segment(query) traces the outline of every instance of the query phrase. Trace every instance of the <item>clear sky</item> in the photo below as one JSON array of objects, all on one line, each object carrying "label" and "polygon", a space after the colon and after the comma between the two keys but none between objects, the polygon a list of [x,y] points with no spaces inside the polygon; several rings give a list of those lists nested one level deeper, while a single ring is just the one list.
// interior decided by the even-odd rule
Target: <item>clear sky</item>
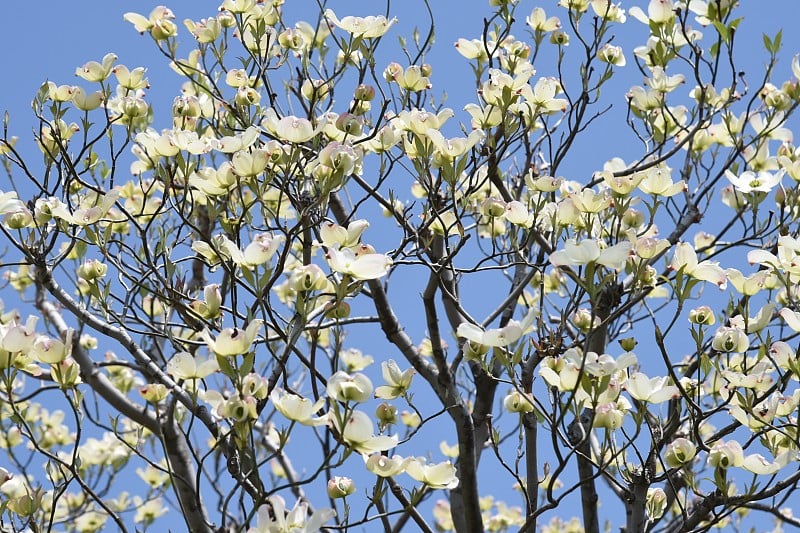
[{"label": "clear sky", "polygon": [[[30,102],[41,84],[48,79],[58,84],[86,84],[74,76],[75,68],[90,60],[100,60],[106,52],[115,52],[127,67],[146,66],[151,86],[149,100],[155,104],[162,117],[168,114],[172,100],[179,92],[180,78],[168,68],[166,59],[159,53],[149,36],[140,36],[123,18],[124,12],[135,11],[147,15],[156,3],[136,0],[84,0],[39,2],[26,0],[4,4],[4,16],[0,25],[0,70],[3,74],[0,89],[0,110],[11,114],[10,132],[20,137],[18,148],[27,156],[40,161],[40,154],[31,140],[30,132],[36,123],[31,113]],[[468,123],[468,116],[460,111],[464,104],[476,98],[468,62],[455,51],[453,44],[458,37],[477,38],[482,30],[482,18],[490,13],[487,0],[432,0],[436,24],[436,46],[428,61],[433,67],[434,94],[448,93],[448,106],[456,110],[456,119]],[[745,19],[740,35],[739,58],[748,76],[759,77],[766,59],[761,38],[762,33],[774,34],[782,25],[787,26],[783,36],[784,48],[777,78],[788,78],[791,57],[800,50],[800,32],[792,31],[800,14],[800,0],[744,0],[741,12]],[[571,178],[589,175],[611,157],[624,154],[627,147],[619,144],[620,132],[602,128],[575,147],[578,156],[569,158],[562,170]],[[396,50],[396,36],[408,33],[415,24],[427,29],[427,16],[423,2],[416,0],[394,0],[391,12],[400,21],[387,38],[387,46]],[[625,107],[624,92],[633,85],[641,84],[642,76],[636,70],[630,50],[626,45],[628,65],[609,86],[609,101],[623,111]],[[215,14],[219,2],[198,0],[164,1],[175,12],[178,23],[186,18],[198,19]],[[328,3],[338,15],[384,13],[384,2],[348,0]],[[317,12],[315,0],[287,0],[287,22],[292,23],[303,18],[303,13]],[[519,14],[523,20],[535,5],[544,7],[549,14],[563,16],[563,10],[556,7],[556,0],[520,1]],[[630,18],[622,30],[635,30],[635,38],[626,37],[621,43],[644,42],[648,28]],[[536,65],[540,75],[557,75],[545,65]],[[647,1],[623,2],[623,7],[639,5],[646,9]],[[0,191],[9,190],[6,177],[0,175]],[[181,25],[182,39],[188,44],[190,37]]]},{"label": "clear sky", "polygon": [[[4,80],[0,93],[0,111],[9,110],[13,132],[21,137],[34,126],[29,104],[41,83],[48,79],[60,84],[74,84],[82,81],[74,76],[75,68],[90,60],[99,60],[105,53],[113,51],[119,56],[118,62],[130,67],[146,66],[151,85],[149,102],[168,107],[179,90],[179,79],[156,49],[149,36],[140,36],[123,18],[124,12],[135,11],[147,15],[158,3],[135,0],[76,0],[71,2],[15,2],[13,10],[7,7],[0,28],[0,62]],[[468,117],[460,111],[464,104],[476,99],[469,66],[452,45],[460,37],[477,38],[482,30],[482,18],[490,14],[488,0],[432,0],[436,22],[436,46],[428,61],[435,68],[432,79],[435,94],[448,93],[447,105],[457,111],[456,119],[468,122]],[[800,15],[800,3],[796,0],[743,0],[740,12],[746,19],[736,40],[749,45],[738,47],[739,58],[750,75],[756,76],[762,71],[765,58],[761,33],[773,34]],[[391,14],[400,20],[385,39],[384,48],[397,50],[396,37],[408,34],[413,27],[427,28],[428,16],[422,0],[400,0],[391,3]],[[604,143],[587,142],[576,146],[581,158],[568,158],[564,171],[570,173],[591,173],[610,157],[625,151],[625,146],[610,146]],[[162,2],[174,11],[178,24],[186,18],[198,19],[214,15],[220,2],[203,0],[176,0]],[[628,63],[611,82],[606,90],[612,104],[624,110],[624,92],[642,80],[629,56]],[[337,0],[326,4],[341,15],[351,14],[362,15],[384,13],[385,3],[378,1]],[[524,19],[536,5],[542,7],[550,14],[563,16],[563,8],[558,8],[556,0],[521,0],[517,11],[520,22],[519,35],[523,34]],[[787,26],[783,36],[782,76],[788,76],[791,56],[800,50],[800,33]],[[284,8],[290,23],[307,17],[318,6],[315,0],[288,0]],[[620,44],[643,43],[647,28],[630,17],[625,28],[619,28]],[[546,64],[537,64],[538,75],[555,75]],[[639,5],[646,9],[647,1],[622,2],[623,8]],[[597,132],[606,140],[615,137],[605,130]],[[387,61],[401,59],[398,54],[387,55]],[[188,44],[190,36],[184,32],[183,38]]]}]

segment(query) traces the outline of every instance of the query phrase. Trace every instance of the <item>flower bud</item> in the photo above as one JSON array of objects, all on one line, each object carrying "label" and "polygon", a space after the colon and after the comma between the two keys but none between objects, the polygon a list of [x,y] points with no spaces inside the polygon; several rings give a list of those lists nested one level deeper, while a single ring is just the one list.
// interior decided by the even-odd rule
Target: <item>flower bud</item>
[{"label": "flower bud", "polygon": [[533,401],[528,395],[525,395],[515,389],[508,394],[504,399],[503,404],[506,410],[512,413],[518,413],[522,414],[532,412],[534,408]]},{"label": "flower bud", "polygon": [[670,468],[676,468],[684,465],[690,462],[696,455],[696,446],[689,440],[681,437],[674,440],[668,445],[665,454],[665,463]]},{"label": "flower bud", "polygon": [[168,393],[167,387],[163,384],[149,384],[138,388],[140,394],[144,400],[150,403],[157,403],[165,399]]},{"label": "flower bud", "polygon": [[336,301],[334,302],[329,302],[325,307],[325,317],[333,319],[342,319],[346,318],[350,316],[351,308],[349,303],[345,301]]},{"label": "flower bud", "polygon": [[644,223],[645,219],[645,215],[641,212],[634,209],[627,209],[623,215],[622,221],[625,226],[629,228],[638,228]]},{"label": "flower bud", "polygon": [[468,361],[480,361],[487,354],[489,350],[489,346],[488,346],[468,340],[464,342],[462,349],[464,354],[464,358]]},{"label": "flower bud", "polygon": [[336,476],[328,481],[327,490],[328,496],[333,499],[342,498],[352,494],[357,490],[352,478]]},{"label": "flower bud", "polygon": [[324,289],[327,285],[327,277],[320,267],[315,264],[310,264],[295,268],[289,281],[289,285],[291,289],[300,292],[319,290]]},{"label": "flower bud", "polygon": [[398,420],[398,413],[396,407],[386,402],[382,403],[376,408],[375,415],[378,420],[380,426],[384,427],[392,424],[396,424]]},{"label": "flower bud", "polygon": [[667,496],[664,490],[659,487],[652,487],[648,489],[646,499],[646,507],[648,518],[651,520],[656,520],[662,516],[666,510],[667,500]]},{"label": "flower bud", "polygon": [[362,101],[370,101],[374,99],[375,95],[375,89],[372,85],[360,84],[356,89],[354,95],[354,99]]},{"label": "flower bud", "polygon": [[237,422],[243,422],[249,420],[254,420],[258,418],[257,405],[256,399],[251,396],[248,396],[243,398],[237,395],[224,401],[218,408],[218,414],[223,417],[232,419]]},{"label": "flower bud", "polygon": [[77,275],[81,278],[89,282],[94,281],[105,276],[108,269],[107,265],[96,259],[89,259],[77,268]]},{"label": "flower bud", "polygon": [[598,327],[600,324],[600,318],[596,316],[593,317],[591,311],[586,308],[581,308],[573,315],[572,320],[573,324],[582,332],[587,332],[594,328]]},{"label": "flower bud", "polygon": [[245,396],[249,396],[259,400],[267,397],[268,389],[268,383],[266,378],[254,372],[250,372],[243,378],[241,386],[241,394]]},{"label": "flower bud", "polygon": [[314,100],[318,102],[324,100],[329,96],[330,86],[324,80],[318,79],[305,79],[301,87],[301,93],[305,99],[309,101]]},{"label": "flower bud", "polygon": [[67,358],[60,362],[51,366],[51,376],[55,382],[59,384],[63,390],[73,388],[82,382],[80,375],[80,368],[76,361],[70,358]]},{"label": "flower bud", "polygon": [[403,72],[402,66],[398,63],[392,61],[386,68],[383,73],[384,79],[388,82],[397,81],[398,77],[402,76]]},{"label": "flower bud", "polygon": [[619,343],[623,350],[627,352],[631,352],[635,348],[638,343],[634,337],[628,337],[619,340]]},{"label": "flower bud", "polygon": [[499,199],[495,198],[486,198],[481,204],[481,213],[486,216],[493,217],[500,217],[504,215],[506,207],[505,202]]},{"label": "flower bud", "polygon": [[31,226],[34,221],[33,215],[27,208],[21,208],[13,212],[10,212],[4,216],[3,223],[7,228],[15,230],[25,228]]},{"label": "flower bud", "polygon": [[407,426],[412,428],[417,427],[421,424],[421,419],[419,415],[415,412],[403,411],[400,415],[401,420],[403,424]]},{"label": "flower bud", "polygon": [[691,310],[689,314],[689,321],[694,324],[713,325],[716,319],[711,307],[703,305]]},{"label": "flower bud", "polygon": [[712,341],[712,347],[716,350],[722,352],[735,352],[739,353],[744,352],[749,348],[749,339],[747,335],[742,329],[731,327],[726,327],[722,326],[717,330]]},{"label": "flower bud", "polygon": [[283,47],[292,50],[299,50],[303,48],[305,44],[305,41],[301,32],[293,28],[289,28],[278,34],[278,43]]},{"label": "flower bud", "polygon": [[259,105],[261,98],[261,94],[254,88],[247,86],[238,87],[235,99],[235,103],[240,106]]},{"label": "flower bud", "polygon": [[359,136],[363,133],[363,118],[357,116],[346,112],[339,115],[335,122],[336,128],[350,135]]},{"label": "flower bud", "polygon": [[327,384],[327,390],[328,396],[339,401],[346,402],[352,401],[359,402],[364,402],[371,398],[373,390],[373,386],[370,380],[366,375],[359,373],[355,373],[351,375],[342,371],[338,371],[329,378]]},{"label": "flower bud", "polygon": [[34,515],[41,507],[43,494],[40,489],[29,493],[24,494],[15,498],[9,499],[6,503],[9,510],[21,517],[29,517]]},{"label": "flower bud", "polygon": [[570,39],[569,34],[559,28],[550,34],[550,43],[560,46],[568,46]]}]

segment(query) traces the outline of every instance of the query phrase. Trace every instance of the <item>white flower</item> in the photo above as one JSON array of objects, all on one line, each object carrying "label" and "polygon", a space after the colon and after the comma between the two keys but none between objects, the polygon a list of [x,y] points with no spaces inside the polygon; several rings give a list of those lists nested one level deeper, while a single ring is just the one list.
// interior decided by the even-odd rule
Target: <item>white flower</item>
[{"label": "white flower", "polygon": [[598,50],[597,55],[600,60],[615,66],[621,67],[626,65],[626,59],[624,55],[622,47],[612,45],[609,42]]},{"label": "white flower", "polygon": [[668,385],[669,381],[669,377],[658,377],[650,378],[641,372],[637,372],[630,376],[625,384],[625,388],[632,397],[638,400],[653,403],[661,403],[678,397],[679,391],[677,387],[673,385]]},{"label": "white flower", "polygon": [[269,131],[278,137],[286,141],[299,144],[308,141],[317,135],[323,129],[326,124],[324,120],[319,123],[315,129],[313,125],[309,120],[301,117],[292,116],[278,117],[274,109],[269,108],[266,112],[263,124]]},{"label": "white flower", "polygon": [[324,398],[320,398],[317,402],[313,403],[309,399],[275,388],[270,395],[270,399],[275,409],[287,418],[307,426],[318,426],[327,423],[327,416],[315,417],[319,409],[323,406],[325,402]]},{"label": "white flower", "polygon": [[686,183],[682,180],[673,183],[671,176],[671,169],[662,164],[644,171],[645,177],[640,181],[638,186],[640,190],[646,194],[657,195],[667,197],[673,196],[687,189]]},{"label": "white flower", "polygon": [[[773,462],[769,462],[764,456],[759,453],[755,453],[745,457],[742,461],[741,467],[755,474],[766,475],[773,475],[786,465],[785,461],[776,460]],[[782,454],[784,457],[788,458],[788,454]]]},{"label": "white flower", "polygon": [[285,237],[281,235],[274,236],[270,233],[262,233],[254,236],[253,241],[244,249],[243,256],[244,260],[242,266],[251,267],[263,264],[268,262],[276,252],[279,247],[284,241]]},{"label": "white flower", "polygon": [[374,453],[366,457],[365,455],[366,464],[366,468],[371,472],[380,477],[389,477],[397,475],[405,471],[406,466],[411,460],[411,458],[406,458],[396,455],[389,457],[379,453]]},{"label": "white flower", "polygon": [[688,463],[696,456],[696,445],[688,439],[680,437],[669,443],[665,452],[665,461],[668,467],[675,468]]},{"label": "white flower", "polygon": [[514,388],[504,399],[503,404],[506,410],[512,413],[528,413],[534,411],[534,405],[533,400],[530,395],[522,393],[515,389]]},{"label": "white flower", "polygon": [[238,328],[223,328],[215,340],[206,328],[200,334],[206,342],[209,348],[215,353],[222,356],[232,356],[247,353],[250,349],[257,336],[260,331],[262,323],[261,319],[256,319],[249,323],[245,330]]},{"label": "white flower", "polygon": [[207,359],[200,359],[196,358],[187,352],[180,352],[174,355],[167,364],[167,372],[177,379],[202,379],[219,370],[219,365],[216,359],[213,355]]},{"label": "white flower", "polygon": [[375,38],[380,37],[386,33],[393,24],[397,22],[396,17],[389,20],[384,16],[370,16],[364,17],[346,16],[339,20],[331,8],[325,11],[325,18],[341,29],[351,34],[355,37],[368,38]]},{"label": "white flower", "polygon": [[409,389],[413,377],[416,372],[412,367],[402,372],[394,360],[390,360],[382,363],[382,374],[383,378],[387,384],[386,386],[380,386],[375,389],[375,397],[382,399],[394,399],[400,397]]},{"label": "white flower", "polygon": [[374,434],[374,426],[372,420],[366,413],[354,409],[343,422],[338,420],[334,413],[330,415],[331,422],[339,432],[343,441],[350,447],[357,452],[364,454],[370,454],[387,450],[396,447],[399,440],[396,435],[388,436]]},{"label": "white flower", "polygon": [[599,242],[593,239],[587,239],[580,242],[571,239],[566,241],[564,249],[553,252],[550,256],[550,262],[555,266],[572,266],[583,265],[594,262],[616,270],[621,270],[628,258],[633,247],[631,241],[624,241],[606,248],[602,248]]},{"label": "white flower", "polygon": [[713,445],[708,455],[708,463],[715,467],[726,468],[733,466],[741,466],[744,459],[742,446],[736,441],[731,441],[725,442],[720,440]]},{"label": "white flower", "polygon": [[559,29],[561,26],[560,20],[555,16],[547,18],[545,11],[539,7],[535,7],[531,13],[526,19],[526,22],[534,31],[549,32]]},{"label": "white flower", "polygon": [[645,24],[652,22],[658,24],[670,21],[675,17],[674,6],[672,0],[651,0],[648,5],[647,15],[640,7],[636,6],[629,9],[629,15]]},{"label": "white flower", "polygon": [[325,523],[335,516],[335,510],[326,508],[316,510],[309,516],[307,503],[299,500],[287,514],[285,500],[277,494],[266,499],[269,503],[260,506],[257,512],[257,522],[255,527],[248,529],[248,533],[317,533]]},{"label": "white flower", "polygon": [[689,243],[681,242],[676,245],[670,268],[677,271],[683,269],[684,274],[699,280],[713,282],[723,291],[727,286],[727,278],[724,270],[720,267],[718,263],[706,260],[699,262],[694,248]]},{"label": "white flower", "polygon": [[749,338],[744,330],[736,327],[730,327],[724,326],[717,329],[712,341],[712,348],[721,352],[732,352],[741,353],[746,351],[749,347]]},{"label": "white flower", "polygon": [[775,186],[779,184],[785,172],[784,169],[774,173],[764,171],[755,172],[751,171],[745,171],[738,177],[729,170],[725,170],[725,176],[738,191],[743,193],[760,192],[770,192]]},{"label": "white flower", "polygon": [[338,250],[334,248],[328,248],[326,258],[332,270],[343,274],[347,274],[358,280],[369,280],[379,278],[387,274],[392,264],[392,259],[384,254],[376,253],[366,253],[358,255],[349,248]]},{"label": "white flower", "polygon": [[406,466],[406,473],[416,480],[421,482],[434,489],[453,489],[458,485],[459,481],[456,475],[456,468],[448,461],[436,464],[427,464],[426,459],[422,457],[411,458]]},{"label": "white flower", "polygon": [[368,400],[372,394],[373,390],[373,386],[370,380],[366,375],[359,373],[349,374],[343,371],[336,371],[327,381],[327,393],[329,397],[339,401],[346,402],[351,401],[360,402],[364,402]]},{"label": "white flower", "polygon": [[485,346],[501,347],[511,344],[521,338],[536,316],[535,311],[531,310],[521,322],[511,319],[505,327],[486,330],[479,326],[468,322],[464,322],[459,325],[456,332],[458,337],[466,339],[474,343]]},{"label": "white flower", "polygon": [[800,332],[800,313],[799,313],[788,308],[783,308],[778,314],[783,318],[786,323],[792,330],[796,332]]},{"label": "white flower", "polygon": [[322,244],[327,247],[348,248],[357,245],[363,233],[370,224],[367,220],[360,219],[352,221],[346,228],[332,222],[324,222],[320,228],[320,236],[322,240]]}]

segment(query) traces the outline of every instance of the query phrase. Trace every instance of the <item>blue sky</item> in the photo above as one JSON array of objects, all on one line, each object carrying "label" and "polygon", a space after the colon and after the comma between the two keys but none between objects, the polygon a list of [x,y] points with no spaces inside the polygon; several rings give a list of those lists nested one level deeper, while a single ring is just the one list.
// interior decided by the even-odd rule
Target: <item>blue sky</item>
[{"label": "blue sky", "polygon": [[[59,84],[84,83],[74,76],[75,68],[89,60],[99,60],[107,51],[119,55],[119,62],[131,67],[146,66],[151,85],[150,98],[164,116],[179,90],[180,79],[168,67],[148,36],[139,36],[123,18],[125,11],[136,11],[146,15],[157,4],[137,1],[77,0],[73,2],[17,2],[0,25],[0,67],[4,74],[0,97],[0,111],[9,110],[11,117],[11,133],[21,137],[19,147],[28,157],[40,157],[28,134],[36,124],[30,110],[30,102],[41,83],[47,79]],[[434,67],[433,80],[435,95],[447,90],[449,97],[447,105],[456,109],[458,119],[466,121],[468,117],[459,110],[475,97],[469,65],[451,46],[458,37],[478,38],[482,27],[481,18],[489,13],[488,2],[481,0],[432,0],[435,8],[437,43],[429,61]],[[746,19],[739,37],[739,56],[746,73],[756,77],[762,72],[766,56],[761,43],[761,33],[775,34],[783,21],[790,25],[800,13],[796,0],[745,0],[741,13]],[[620,132],[610,129],[598,129],[595,136],[576,146],[576,157],[569,158],[563,170],[571,178],[589,174],[611,157],[625,152],[626,147],[619,144]],[[427,22],[423,2],[411,0],[394,1],[392,14],[401,20],[387,38],[387,47],[396,49],[396,35],[408,32],[415,22],[425,29]],[[624,110],[624,93],[631,85],[642,84],[628,49],[628,64],[609,87],[609,102]],[[217,2],[182,0],[167,3],[179,20],[211,16],[216,12]],[[800,33],[787,28],[784,34],[784,50],[779,68],[780,78],[788,78],[791,56],[800,50]],[[370,2],[356,1],[330,2],[337,15],[382,13],[382,3],[375,2],[375,12],[370,11]],[[317,6],[313,0],[287,0],[288,23],[302,18],[302,13]],[[522,0],[518,13],[523,19],[534,6],[542,6],[551,14],[564,16],[554,0],[532,2]],[[636,34],[634,38],[626,36],[623,43],[644,41],[647,28],[631,19],[622,30]],[[540,75],[554,75],[545,64],[537,67]],[[0,190],[9,190],[7,181],[4,175],[0,180]],[[626,2],[623,6],[640,5],[646,8],[646,2]],[[486,295],[479,293],[470,297],[479,299]],[[182,38],[188,43],[189,36],[184,32]]]},{"label": "blue sky", "polygon": [[[29,103],[38,88],[47,78],[59,84],[74,84],[82,81],[74,76],[75,68],[90,60],[99,60],[105,53],[114,51],[119,57],[118,62],[130,67],[147,66],[151,87],[148,98],[158,107],[169,106],[179,90],[179,78],[168,66],[148,36],[140,36],[123,18],[124,12],[135,11],[147,15],[157,3],[128,0],[109,2],[102,0],[81,0],[74,2],[16,2],[13,15],[6,16],[0,26],[0,67],[5,74],[0,96],[0,110],[11,112],[12,130],[22,138],[35,126]],[[448,94],[446,105],[457,111],[456,119],[467,122],[468,118],[460,108],[476,98],[469,65],[452,46],[459,37],[477,38],[482,30],[482,19],[490,14],[487,0],[433,0],[432,5],[436,19],[436,46],[427,61],[435,67],[432,79],[435,95]],[[761,43],[761,33],[775,34],[783,21],[792,21],[792,14],[800,14],[800,8],[795,0],[745,0],[740,11],[746,21],[736,39],[748,45],[738,47],[738,56],[748,75],[757,76],[762,72],[766,56]],[[383,48],[397,50],[397,36],[409,34],[412,27],[427,28],[428,18],[422,0],[392,2],[392,14],[400,21],[385,39]],[[625,151],[625,147],[592,142],[577,145],[581,158],[568,158],[563,171],[570,173],[591,172],[612,156]],[[611,82],[606,90],[608,102],[624,110],[624,91],[642,81],[628,52],[628,64]],[[210,1],[176,0],[164,3],[173,10],[182,32],[184,18],[198,19],[214,15],[219,2]],[[381,14],[384,3],[341,0],[327,3],[339,14]],[[788,78],[790,58],[800,49],[800,33],[786,29],[783,36],[784,47],[779,72]],[[316,8],[316,2],[311,0],[289,0],[284,8],[289,24],[299,20]],[[620,30],[620,44],[641,43],[646,37],[646,27],[631,18]],[[521,23],[535,5],[545,8],[548,14],[563,16],[564,8],[558,8],[556,0],[532,1],[522,0],[517,12]],[[545,62],[537,62],[538,75],[555,75]],[[646,9],[647,2],[623,2],[623,8],[639,5]],[[597,133],[605,140],[615,137],[604,130]],[[400,55],[388,53],[386,61],[401,59]],[[184,32],[183,40],[188,43],[189,36]],[[593,163],[592,168],[586,168],[587,160]]]}]

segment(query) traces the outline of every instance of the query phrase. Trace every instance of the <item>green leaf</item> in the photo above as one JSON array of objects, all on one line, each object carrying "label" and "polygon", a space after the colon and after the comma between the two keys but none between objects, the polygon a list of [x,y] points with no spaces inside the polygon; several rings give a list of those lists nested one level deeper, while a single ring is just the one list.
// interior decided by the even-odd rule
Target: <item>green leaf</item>
[{"label": "green leaf", "polygon": [[236,369],[232,366],[230,358],[218,355],[215,355],[220,368],[220,371],[226,376],[234,380],[237,374]]},{"label": "green leaf", "polygon": [[728,43],[730,38],[730,32],[728,27],[719,21],[713,20],[712,24],[718,32],[723,42]]},{"label": "green leaf", "polygon": [[248,352],[244,357],[243,361],[239,369],[239,376],[244,377],[251,372],[254,366],[255,352]]}]

